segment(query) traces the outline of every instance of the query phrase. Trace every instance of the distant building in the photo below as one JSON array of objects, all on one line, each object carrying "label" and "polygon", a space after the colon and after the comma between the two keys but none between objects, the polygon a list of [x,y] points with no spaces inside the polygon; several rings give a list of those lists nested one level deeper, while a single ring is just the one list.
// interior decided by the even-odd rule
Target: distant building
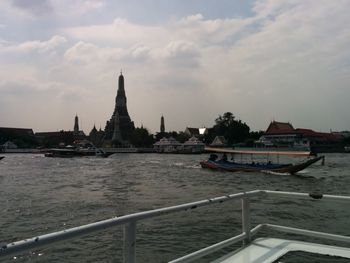
[{"label": "distant building", "polygon": [[164,116],[161,116],[160,132],[160,133],[164,134],[162,133],[165,133],[165,129]]},{"label": "distant building", "polygon": [[188,140],[185,143],[181,143],[172,137],[167,138],[165,137],[161,139],[157,142],[154,145],[154,150],[159,153],[200,153],[204,152],[205,144],[202,142],[197,138],[193,136]]},{"label": "distant building", "polygon": [[186,153],[200,153],[204,152],[205,148],[205,144],[197,138],[198,137],[193,136],[183,144],[183,152]]},{"label": "distant building", "polygon": [[183,149],[183,144],[179,142],[175,139],[173,137],[167,138],[164,137],[159,141],[154,144],[154,148],[156,152],[163,153],[180,153]]},{"label": "distant building", "polygon": [[216,136],[210,145],[212,147],[223,147],[227,146],[227,141],[224,136]]},{"label": "distant building", "polygon": [[195,137],[199,138],[199,137],[207,135],[209,131],[209,129],[204,127],[202,128],[196,128],[186,127],[185,131],[183,132],[186,134],[191,137],[195,136]]},{"label": "distant building", "polygon": [[258,143],[268,147],[283,147],[298,148],[307,150],[311,150],[314,148],[318,148],[323,147],[327,148],[332,147],[334,148],[337,143],[339,143],[341,136],[332,133],[328,133],[316,132],[310,129],[298,128],[295,129],[290,123],[279,122],[273,121],[269,125],[265,133],[260,138]]},{"label": "distant building", "polygon": [[2,145],[9,141],[15,144],[20,148],[30,148],[35,147],[37,146],[37,142],[32,129],[26,128],[18,128],[4,127],[0,127],[0,145]]},{"label": "distant building", "polygon": [[184,132],[186,134],[191,137],[195,136],[198,137],[199,137],[199,128],[195,128],[187,127],[186,128]]},{"label": "distant building", "polygon": [[[289,123],[273,121],[269,125],[263,136],[260,137],[259,142],[263,145],[267,147],[293,147],[295,142],[299,143],[301,138],[301,134],[297,134],[295,131],[294,127]],[[308,142],[304,141],[305,147],[309,147]]]},{"label": "distant building", "polygon": [[41,146],[48,147],[55,147],[69,145],[73,145],[76,140],[76,136],[75,136],[73,131],[66,131],[60,130],[62,131],[52,132],[39,132],[35,133],[35,135]]},{"label": "distant building", "polygon": [[44,147],[54,147],[70,145],[76,145],[83,141],[87,139],[87,137],[84,132],[83,130],[79,130],[79,120],[77,114],[74,118],[74,124],[73,131],[65,131],[63,130],[51,132],[39,132],[35,133],[35,137],[36,137],[40,145]]},{"label": "distant building", "polygon": [[77,114],[74,119],[74,126],[73,131],[74,139],[78,141],[81,140],[85,140],[86,138],[86,136],[83,130],[79,130],[79,120]]},{"label": "distant building", "polygon": [[102,146],[103,141],[104,133],[101,129],[101,127],[98,131],[95,126],[95,124],[93,128],[90,132],[89,135],[89,139],[94,145],[94,146],[98,147]]},{"label": "distant building", "polygon": [[119,77],[118,84],[118,89],[116,98],[115,103],[115,108],[113,113],[109,121],[107,121],[104,132],[104,145],[106,146],[123,147],[130,146],[129,140],[135,128],[133,123],[128,113],[127,106],[127,100],[124,87],[124,78],[121,72]]},{"label": "distant building", "polygon": [[0,138],[7,136],[34,136],[34,133],[32,129],[28,128],[16,128],[4,127],[0,127]]},{"label": "distant building", "polygon": [[350,131],[341,131],[339,132],[335,131],[331,131],[331,133],[337,136],[339,136],[343,138],[349,138],[350,136]]},{"label": "distant building", "polygon": [[77,115],[75,116],[74,129],[73,128],[74,135],[78,135],[79,133],[79,125],[78,116]]}]

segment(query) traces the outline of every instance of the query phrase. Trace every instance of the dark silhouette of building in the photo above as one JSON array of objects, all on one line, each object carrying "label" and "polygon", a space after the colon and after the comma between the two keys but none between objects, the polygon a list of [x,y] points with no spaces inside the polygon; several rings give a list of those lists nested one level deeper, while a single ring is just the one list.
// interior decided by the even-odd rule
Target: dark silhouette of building
[{"label": "dark silhouette of building", "polygon": [[160,132],[161,133],[165,133],[165,127],[164,118],[162,115],[161,119]]},{"label": "dark silhouette of building", "polygon": [[116,98],[115,103],[115,108],[111,118],[107,121],[105,129],[104,144],[106,145],[108,144],[112,146],[120,146],[124,147],[126,146],[130,146],[130,139],[135,128],[133,123],[130,118],[127,108],[127,100],[124,87],[124,78],[121,72],[119,77],[118,84],[118,89]]},{"label": "dark silhouette of building", "polygon": [[34,134],[42,147],[55,147],[69,145],[73,145],[75,140],[75,136],[73,131],[68,131],[60,130],[62,131],[52,132],[38,132]]},{"label": "dark silhouette of building", "polygon": [[4,144],[9,141],[15,144],[20,148],[31,148],[37,146],[37,141],[34,135],[34,133],[32,129],[24,128],[16,128],[4,127],[0,127],[0,146]]},{"label": "dark silhouette of building", "polygon": [[74,135],[78,135],[79,133],[79,122],[78,124],[79,120],[78,122],[78,116],[77,115],[75,116],[74,129],[73,128]]},{"label": "dark silhouette of building", "polygon": [[104,133],[101,128],[98,131],[95,126],[95,124],[93,128],[90,132],[89,135],[89,139],[94,145],[98,147],[102,146],[103,141]]},{"label": "dark silhouette of building", "polygon": [[35,137],[36,137],[40,145],[40,146],[47,147],[55,147],[60,146],[73,145],[77,144],[82,141],[87,139],[87,137],[84,132],[83,130],[79,130],[79,123],[78,125],[79,120],[77,114],[74,119],[74,126],[73,131],[66,131],[62,130],[53,132],[39,132],[35,133]]}]

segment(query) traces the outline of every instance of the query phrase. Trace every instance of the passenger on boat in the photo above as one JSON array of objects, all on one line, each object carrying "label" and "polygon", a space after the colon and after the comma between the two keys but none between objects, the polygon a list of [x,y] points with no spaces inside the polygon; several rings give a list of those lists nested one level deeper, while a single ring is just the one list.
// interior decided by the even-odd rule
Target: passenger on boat
[{"label": "passenger on boat", "polygon": [[217,160],[218,156],[215,154],[210,154],[209,160],[212,161],[213,161]]},{"label": "passenger on boat", "polygon": [[223,161],[227,161],[227,157],[226,153],[224,153],[221,159]]}]

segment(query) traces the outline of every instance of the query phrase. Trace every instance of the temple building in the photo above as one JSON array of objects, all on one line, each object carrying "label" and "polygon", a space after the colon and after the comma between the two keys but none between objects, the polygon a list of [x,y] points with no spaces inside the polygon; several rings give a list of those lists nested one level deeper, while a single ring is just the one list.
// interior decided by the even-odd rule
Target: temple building
[{"label": "temple building", "polygon": [[86,136],[83,130],[79,130],[79,120],[77,114],[76,115],[74,119],[74,123],[73,134],[75,140],[77,140],[77,141],[86,139]]},{"label": "temple building", "polygon": [[134,124],[131,120],[127,108],[127,100],[124,87],[124,78],[121,72],[119,77],[118,84],[118,89],[116,98],[114,111],[109,121],[107,121],[105,128],[104,143],[106,146],[109,145],[115,147],[127,147],[131,145],[129,141],[130,137],[135,129]]},{"label": "temple building", "polygon": [[101,147],[103,143],[104,133],[101,128],[101,126],[99,130],[97,130],[95,124],[93,128],[90,132],[89,135],[89,140],[97,147]]}]

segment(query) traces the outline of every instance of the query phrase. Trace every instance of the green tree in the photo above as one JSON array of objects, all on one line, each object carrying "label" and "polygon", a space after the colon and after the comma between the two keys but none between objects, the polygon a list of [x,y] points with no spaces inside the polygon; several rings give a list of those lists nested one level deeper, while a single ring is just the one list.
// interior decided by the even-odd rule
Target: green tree
[{"label": "green tree", "polygon": [[224,116],[219,116],[215,121],[216,124],[213,127],[215,135],[222,136],[224,136],[228,142],[229,145],[234,144],[232,143],[244,142],[249,136],[250,129],[248,125],[240,120],[236,120],[234,115],[230,112],[227,112],[222,115]]},{"label": "green tree", "polygon": [[177,133],[176,140],[177,140],[181,143],[183,143],[189,139],[190,137],[189,135],[182,131],[181,131]]},{"label": "green tree", "polygon": [[132,135],[131,136],[130,140],[133,145],[137,147],[152,147],[154,142],[153,136],[151,133],[150,135],[148,131],[146,128],[140,127],[142,128],[135,128]]}]

